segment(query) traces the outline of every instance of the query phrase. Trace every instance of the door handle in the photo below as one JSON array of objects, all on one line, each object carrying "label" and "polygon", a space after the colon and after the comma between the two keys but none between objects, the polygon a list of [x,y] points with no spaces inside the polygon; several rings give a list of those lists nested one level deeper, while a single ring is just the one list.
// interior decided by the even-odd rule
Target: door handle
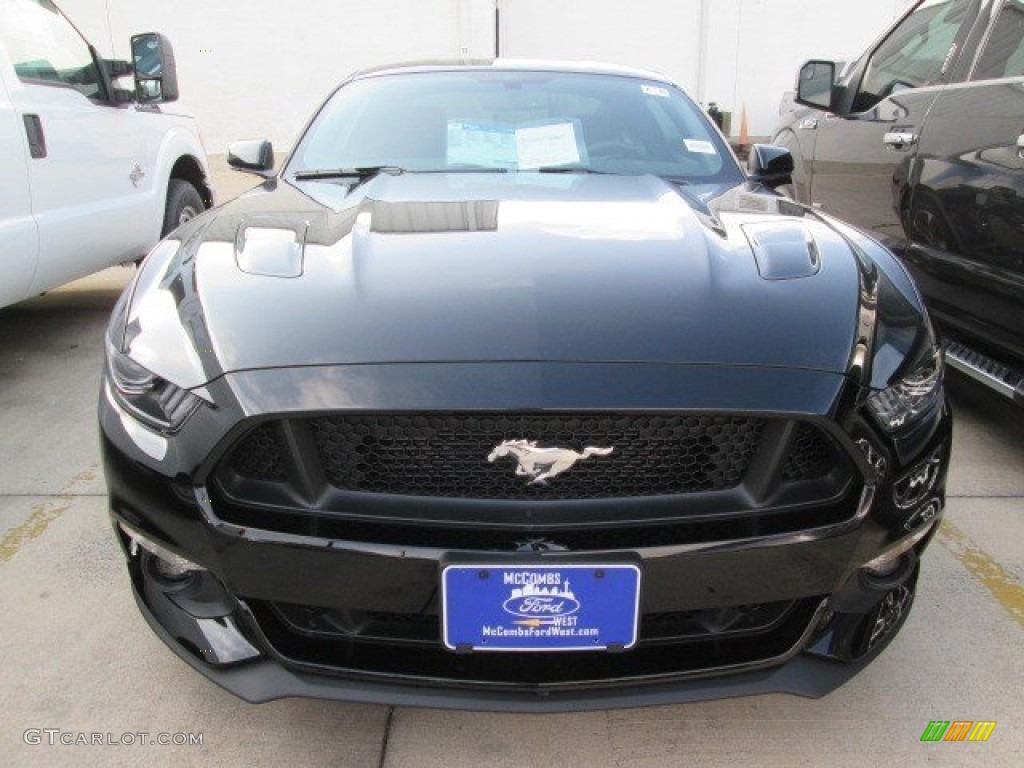
[{"label": "door handle", "polygon": [[884,144],[889,147],[898,150],[902,150],[908,148],[916,143],[918,139],[917,135],[907,130],[894,130],[884,134],[883,139]]},{"label": "door handle", "polygon": [[39,116],[35,114],[24,114],[23,119],[31,157],[35,159],[45,158],[47,154],[45,139],[41,122]]},{"label": "door handle", "polygon": [[1018,136],[1016,144],[1018,157],[1021,159],[1024,159],[1024,133],[1023,135]]}]

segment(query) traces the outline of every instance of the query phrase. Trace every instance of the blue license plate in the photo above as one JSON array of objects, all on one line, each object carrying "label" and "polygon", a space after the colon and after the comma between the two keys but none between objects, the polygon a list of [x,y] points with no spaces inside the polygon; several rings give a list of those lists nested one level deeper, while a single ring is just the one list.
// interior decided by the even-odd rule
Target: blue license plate
[{"label": "blue license plate", "polygon": [[445,567],[442,573],[442,607],[443,643],[452,651],[570,651],[630,648],[636,644],[639,601],[640,569],[632,564],[534,565],[453,564]]}]

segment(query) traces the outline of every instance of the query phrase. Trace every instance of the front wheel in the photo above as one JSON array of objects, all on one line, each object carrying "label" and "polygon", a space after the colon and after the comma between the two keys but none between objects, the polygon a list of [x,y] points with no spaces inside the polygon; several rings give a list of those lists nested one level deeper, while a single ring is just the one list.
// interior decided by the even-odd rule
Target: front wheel
[{"label": "front wheel", "polygon": [[162,232],[160,236],[165,236],[179,226],[196,217],[205,210],[202,198],[194,186],[189,182],[179,179],[171,179],[169,184]]}]

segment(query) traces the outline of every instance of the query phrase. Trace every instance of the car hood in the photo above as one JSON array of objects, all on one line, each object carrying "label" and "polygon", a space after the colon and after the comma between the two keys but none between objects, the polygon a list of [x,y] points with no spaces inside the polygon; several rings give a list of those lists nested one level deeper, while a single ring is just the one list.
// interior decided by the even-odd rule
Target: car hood
[{"label": "car hood", "polygon": [[846,373],[856,344],[864,267],[847,237],[825,223],[776,198],[742,186],[729,189],[679,186],[652,176],[466,174],[384,174],[362,184],[273,181],[187,224],[149,256],[139,275],[124,317],[124,348],[136,361],[183,387],[197,387],[227,372],[262,368],[342,364],[517,361],[653,363],[783,367]]}]

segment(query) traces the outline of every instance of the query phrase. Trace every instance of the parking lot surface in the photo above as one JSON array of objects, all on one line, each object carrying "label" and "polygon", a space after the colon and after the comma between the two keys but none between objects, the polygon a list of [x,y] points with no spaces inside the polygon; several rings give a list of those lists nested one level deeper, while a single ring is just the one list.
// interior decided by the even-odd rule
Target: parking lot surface
[{"label": "parking lot surface", "polygon": [[[115,268],[30,301],[0,311],[0,609],[2,618],[3,684],[0,688],[0,752],[4,765],[129,765],[472,766],[603,766],[734,765],[769,766],[950,765],[1019,766],[1024,758],[1024,506],[1024,413],[951,373],[949,388],[957,420],[946,520],[925,558],[916,604],[907,625],[882,656],[844,687],[820,701],[777,695],[699,704],[566,715],[520,715],[422,710],[292,699],[254,706],[238,700],[191,671],[155,637],[138,614],[108,521],[95,422],[105,320],[119,292],[132,275],[132,268]],[[985,743],[921,743],[921,734],[932,720],[997,721]],[[181,741],[200,734],[202,744],[158,744],[157,740]]]}]

